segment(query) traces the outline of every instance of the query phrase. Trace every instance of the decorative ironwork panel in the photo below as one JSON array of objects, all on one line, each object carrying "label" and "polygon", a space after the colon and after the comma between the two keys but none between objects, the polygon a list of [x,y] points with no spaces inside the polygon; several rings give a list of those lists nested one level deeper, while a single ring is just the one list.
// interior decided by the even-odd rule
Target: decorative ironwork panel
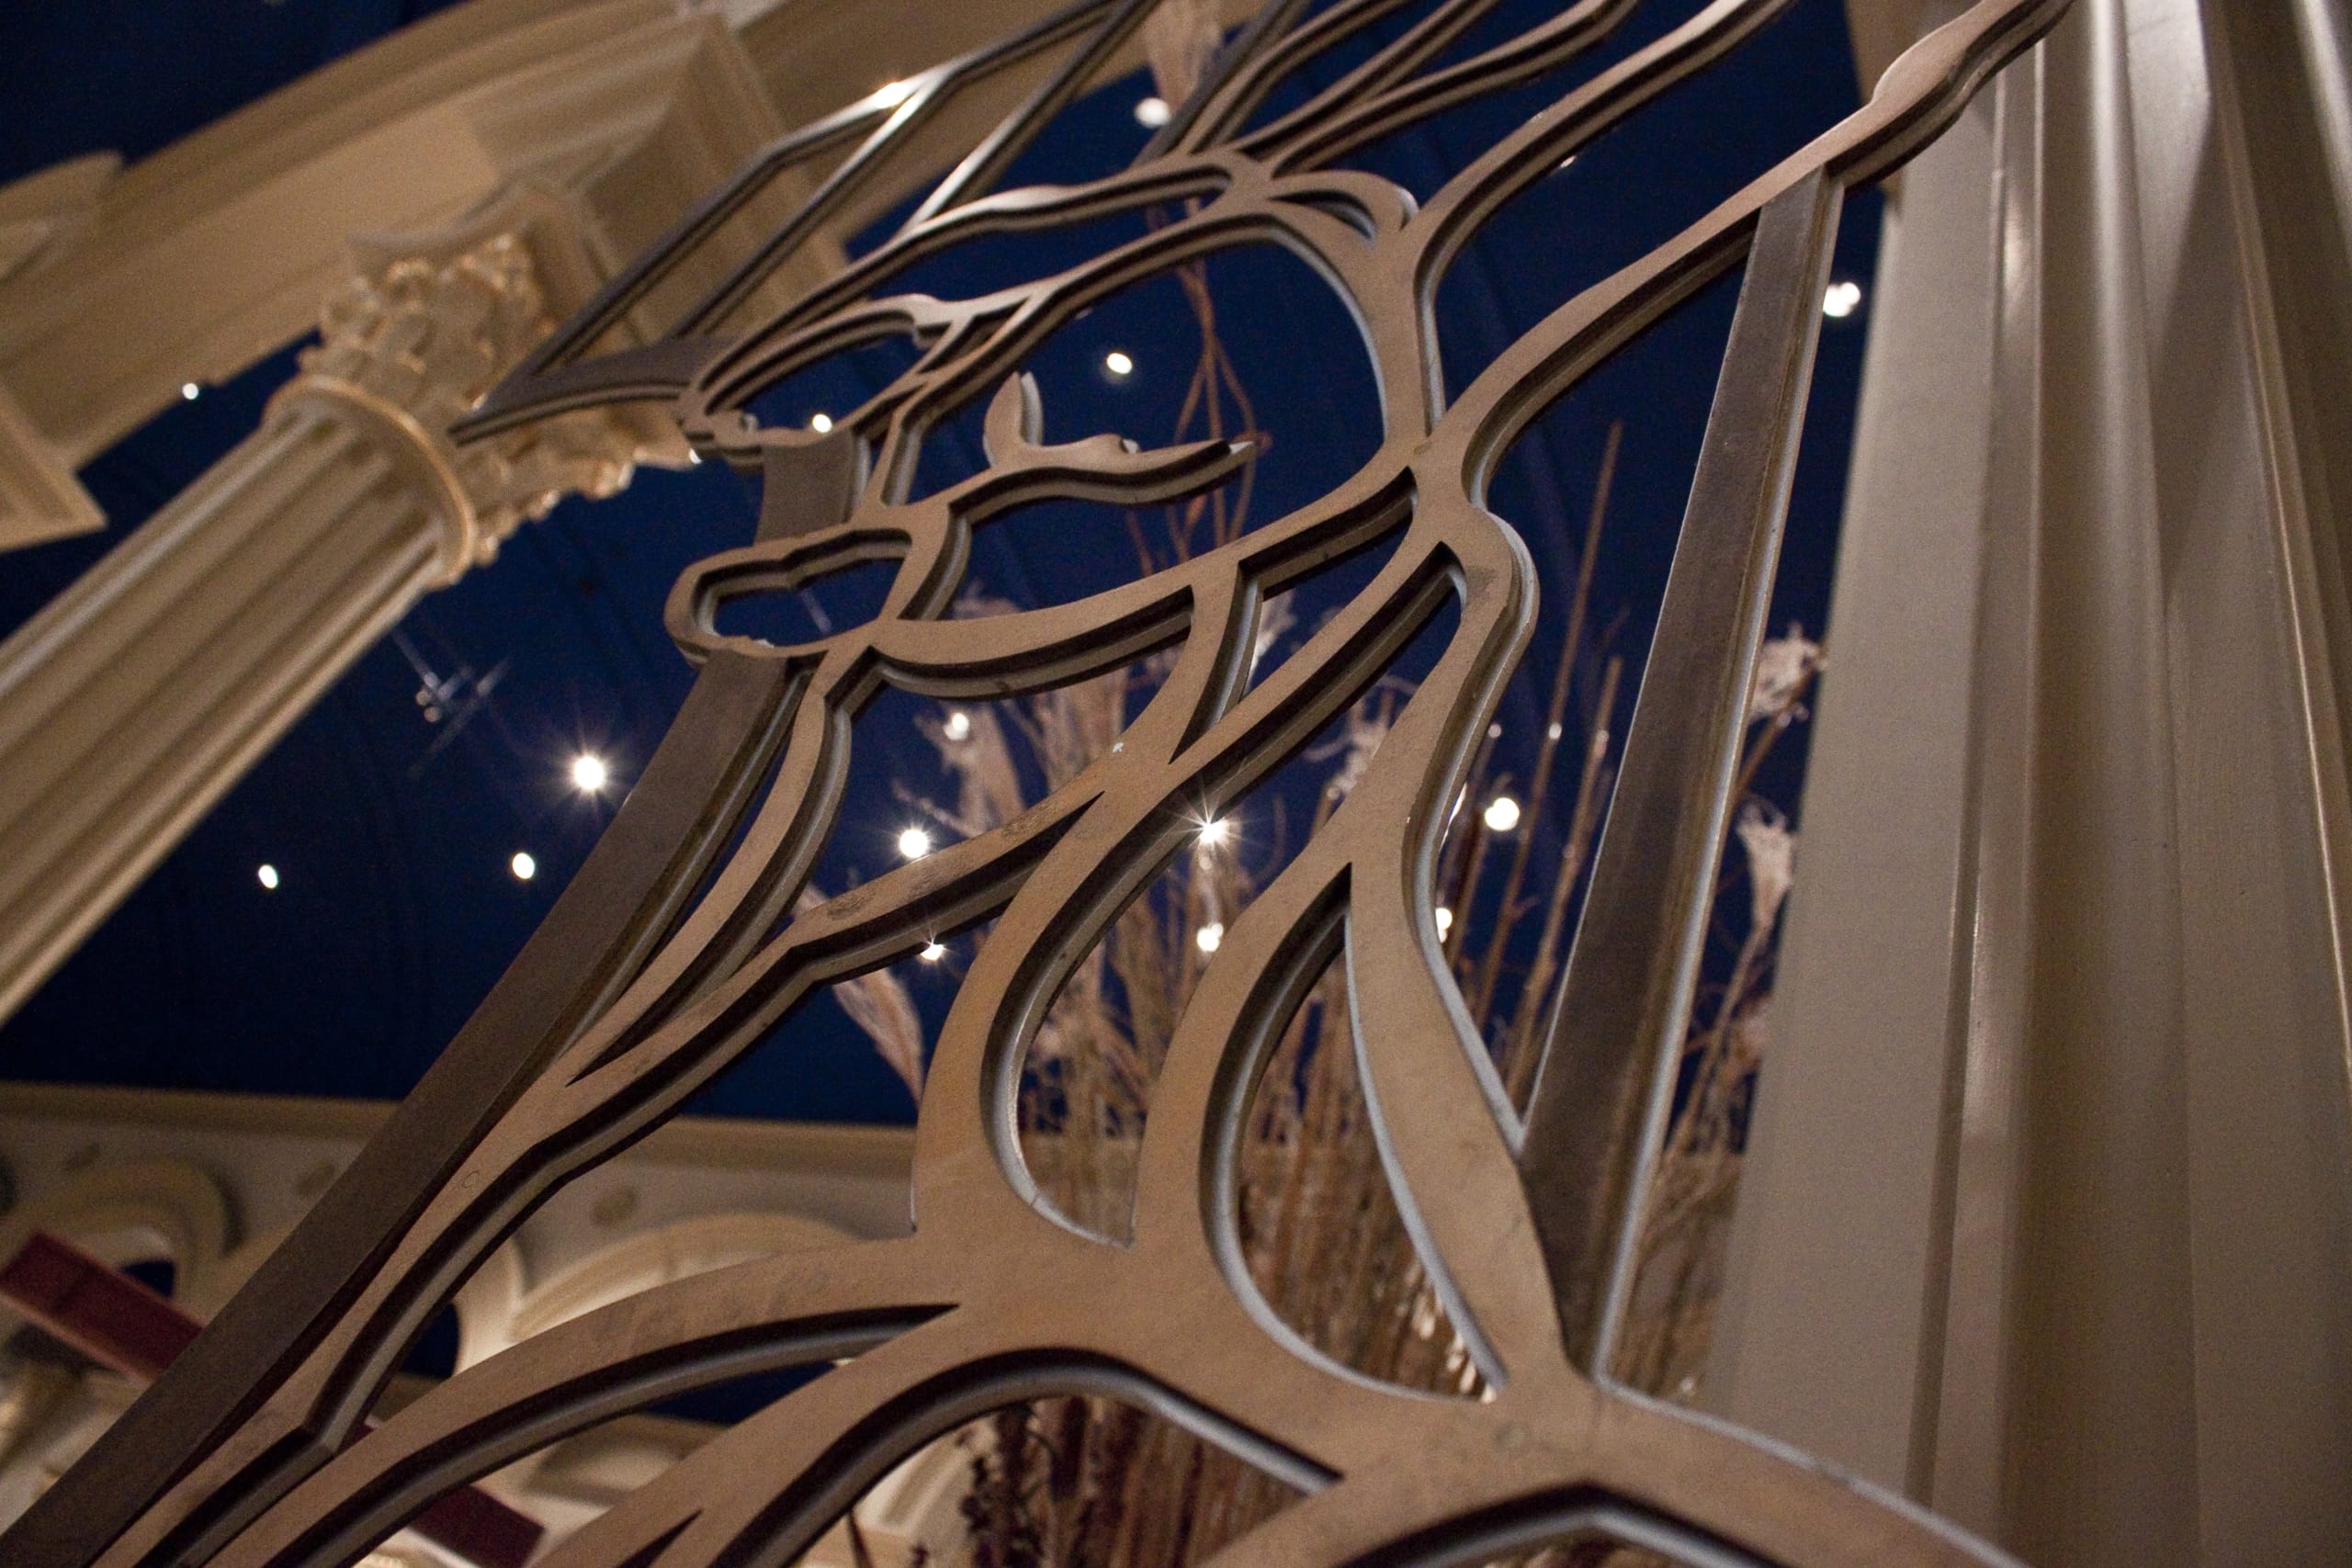
[{"label": "decorative ironwork panel", "polygon": [[[671,597],[668,628],[703,672],[659,755],[546,925],[400,1113],[234,1303],[6,1540],[13,1562],[347,1563],[442,1495],[572,1431],[672,1394],[763,1369],[842,1360],[629,1496],[554,1551],[561,1566],[787,1562],[886,1469],[925,1440],[1006,1402],[1078,1392],[1119,1397],[1217,1441],[1306,1495],[1225,1551],[1231,1563],[1473,1562],[1589,1529],[1697,1563],[1984,1563],[1998,1557],[1913,1509],[1605,1377],[1630,1282],[1632,1233],[1687,1019],[1842,196],[1912,154],[2063,11],[2065,0],[1983,0],[1902,57],[1864,107],[1659,247],[1566,302],[1457,392],[1442,385],[1429,304],[1446,265],[1498,207],[1671,85],[1735,51],[1785,0],[1716,0],[1541,110],[1421,203],[1342,160],[1454,103],[1533,79],[1611,39],[1634,0],[1577,0],[1521,36],[1441,64],[1494,0],[1442,0],[1303,107],[1252,118],[1292,66],[1400,8],[1398,0],[1275,1],[1235,39],[1132,168],[1080,187],[991,191],[1014,157],[1148,17],[1155,0],[1091,0],[992,50],[938,68],[784,140],[644,254],[458,427],[473,439],[570,408],[665,396],[697,447],[764,477],[758,541],[691,569]],[[1430,867],[1447,813],[1537,612],[1525,549],[1480,503],[1498,456],[1550,404],[1676,305],[1743,263],[1747,274],[1593,882],[1523,1120],[1499,1085],[1442,959]],[[371,1430],[372,1401],[433,1312],[534,1205],[665,1118],[814,991],[992,921],[939,1038],[919,1110],[912,1235],[757,1261],[681,1280],[567,1322],[458,1374]],[[1128,585],[1077,603],[977,619],[950,616],[976,525],[1038,500],[1173,501],[1218,486],[1245,457],[1224,440],[1141,451],[1109,435],[1049,446],[1023,354],[1110,292],[1222,249],[1263,241],[1298,256],[1352,308],[1384,392],[1385,438],[1369,463],[1323,499]],[[1132,1241],[1084,1235],[1043,1205],[1015,1134],[1022,1056],[1076,962],[1198,825],[1295,753],[1449,607],[1454,629],[1346,798],[1231,926],[1176,1026],[1139,1149]],[[1361,1077],[1408,1232],[1486,1387],[1476,1400],[1419,1396],[1351,1373],[1286,1327],[1252,1286],[1235,1233],[1236,1147],[1249,1094],[1285,1023],[1334,960],[1344,962]],[[802,895],[842,805],[852,719],[881,688],[985,699],[1082,680],[1156,652],[1168,673],[1114,748],[1014,819],[823,901]],[[1057,49],[1067,57],[884,245],[806,298],[775,309],[763,285],[967,84]],[[954,302],[889,290],[905,267],[973,238],[1146,209],[1173,217],[1060,275]],[[849,149],[797,214],[657,337],[629,345],[655,290],[787,165]],[[875,559],[895,563],[886,604],[868,623],[789,649],[718,632],[718,606]],[[761,426],[750,400],[819,356],[882,335],[912,335],[918,362],[826,434]],[[1389,551],[1366,587],[1278,667],[1251,682],[1252,628],[1266,598],[1375,542]],[[916,499],[910,478],[925,432],[985,399],[985,471]]]}]

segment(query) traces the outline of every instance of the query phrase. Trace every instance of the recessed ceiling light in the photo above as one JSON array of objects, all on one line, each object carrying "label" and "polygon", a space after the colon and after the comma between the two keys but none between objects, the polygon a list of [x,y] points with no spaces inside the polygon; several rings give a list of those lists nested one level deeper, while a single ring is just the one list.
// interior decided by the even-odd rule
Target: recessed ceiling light
[{"label": "recessed ceiling light", "polygon": [[699,451],[690,449],[688,455],[690,464],[698,466],[704,461]]},{"label": "recessed ceiling light", "polygon": [[944,723],[943,731],[946,739],[952,741],[963,741],[971,735],[972,726],[969,715],[962,709],[949,711]]},{"label": "recessed ceiling light", "polygon": [[276,890],[280,883],[280,875],[274,864],[265,863],[259,866],[256,874],[259,884],[265,890]]},{"label": "recessed ceiling light", "polygon": [[1139,100],[1135,106],[1134,114],[1137,122],[1146,128],[1157,129],[1169,123],[1171,114],[1170,107],[1163,98],[1150,95]]},{"label": "recessed ceiling light", "polygon": [[1438,907],[1434,912],[1436,930],[1442,939],[1449,933],[1453,919],[1453,911],[1445,907]]},{"label": "recessed ceiling light", "polygon": [[571,776],[574,786],[585,793],[594,794],[602,790],[609,780],[608,767],[604,760],[592,754],[583,754],[575,758],[571,767]]},{"label": "recessed ceiling light", "polygon": [[1484,815],[1485,825],[1492,831],[1498,833],[1508,833],[1514,829],[1520,821],[1521,813],[1519,804],[1511,796],[1497,796],[1487,807]]},{"label": "recessed ceiling light", "polygon": [[1114,349],[1105,354],[1103,361],[1105,369],[1114,378],[1123,378],[1132,374],[1135,368],[1135,363],[1131,356],[1123,351]]},{"label": "recessed ceiling light", "polygon": [[1226,931],[1221,922],[1210,922],[1199,928],[1195,934],[1195,942],[1199,951],[1204,954],[1215,953],[1220,946]]},{"label": "recessed ceiling light", "polygon": [[931,852],[933,846],[931,835],[921,827],[909,827],[901,831],[897,840],[898,849],[904,858],[910,861],[922,858]]},{"label": "recessed ceiling light", "polygon": [[809,422],[809,428],[820,434],[830,433],[833,427],[833,421],[828,413],[820,412],[812,416]]},{"label": "recessed ceiling light", "polygon": [[520,880],[528,881],[534,877],[537,869],[535,858],[529,852],[517,851],[511,859],[510,867],[514,875]]},{"label": "recessed ceiling light", "polygon": [[1219,818],[1204,822],[1198,829],[1198,840],[1203,846],[1211,847],[1220,846],[1227,841],[1231,833],[1229,818]]},{"label": "recessed ceiling light", "polygon": [[933,941],[926,945],[917,955],[922,962],[936,963],[946,954],[947,949],[943,943]]},{"label": "recessed ceiling light", "polygon": [[181,394],[184,400],[192,401],[199,397],[201,389],[198,383],[192,381],[182,384]]},{"label": "recessed ceiling light", "polygon": [[1841,320],[1851,316],[1860,305],[1863,296],[1861,286],[1850,280],[1840,280],[1831,284],[1826,292],[1823,306],[1824,314],[1829,318]]}]

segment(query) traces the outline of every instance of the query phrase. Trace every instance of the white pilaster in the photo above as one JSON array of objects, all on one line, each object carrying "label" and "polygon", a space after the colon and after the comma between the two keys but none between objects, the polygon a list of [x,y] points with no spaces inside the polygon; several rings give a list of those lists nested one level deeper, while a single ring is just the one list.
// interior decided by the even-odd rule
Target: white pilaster
[{"label": "white pilaster", "polygon": [[[0,1015],[19,1003],[326,687],[425,591],[487,559],[514,528],[571,491],[603,494],[626,482],[640,434],[618,417],[580,413],[459,454],[442,431],[580,299],[587,280],[553,199],[527,193],[474,227],[370,267],[328,301],[322,339],[255,433],[0,647]],[[568,296],[549,297],[549,275],[570,271]]]},{"label": "white pilaster", "polygon": [[[2045,46],[2002,82],[1997,135],[1958,131],[1906,174],[1885,251],[1796,894],[1708,1395],[1717,1410],[1898,1487],[2039,1563],[2251,1565],[2352,1559],[2352,1115],[2336,886],[2346,806],[2332,695],[2328,516],[2307,489],[2310,398],[2277,364],[2301,321],[2338,301],[2273,294],[2276,233],[2263,232],[2217,8],[2189,0],[2082,0]],[[2290,5],[2232,0],[2230,23],[2290,38]]]}]

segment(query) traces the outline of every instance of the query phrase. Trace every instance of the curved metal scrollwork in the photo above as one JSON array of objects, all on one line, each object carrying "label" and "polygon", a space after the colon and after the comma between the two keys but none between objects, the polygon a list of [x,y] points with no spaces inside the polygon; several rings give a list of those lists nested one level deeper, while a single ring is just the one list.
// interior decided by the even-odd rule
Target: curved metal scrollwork
[{"label": "curved metal scrollwork", "polygon": [[[1304,107],[1250,126],[1284,71],[1398,3],[1273,0],[1128,171],[1081,187],[986,193],[1014,155],[1142,22],[1152,0],[1096,1],[794,136],[701,206],[497,390],[461,435],[618,398],[673,397],[695,444],[765,477],[759,541],[692,569],[672,596],[670,629],[704,673],[654,764],[540,934],[391,1126],[194,1350],[10,1538],[17,1562],[348,1562],[440,1494],[621,1410],[759,1369],[851,1359],[710,1443],[559,1547],[562,1568],[786,1562],[914,1444],[1005,1402],[1080,1391],[1129,1399],[1229,1447],[1308,1495],[1226,1550],[1231,1563],[1464,1562],[1595,1523],[1694,1562],[1984,1563],[1998,1557],[1905,1506],[1600,1377],[1627,1290],[1627,1241],[1682,1024],[1781,524],[1840,197],[1910,156],[2063,10],[2065,0],[1984,0],[1902,57],[1865,107],[1652,253],[1569,300],[1448,400],[1428,306],[1447,263],[1500,205],[1670,85],[1735,50],[1783,0],[1717,0],[1534,116],[1421,205],[1338,160],[1423,116],[1557,67],[1611,35],[1634,0],[1578,0],[1520,38],[1430,71],[1492,0],[1446,0]],[[1524,1122],[1501,1092],[1438,953],[1430,868],[1445,814],[1536,614],[1522,545],[1479,503],[1497,457],[1546,406],[1679,302],[1744,261],[1748,273],[1590,897]],[[552,1190],[659,1122],[811,993],[993,920],[940,1037],[919,1113],[912,1235],[753,1262],[677,1281],[564,1324],[466,1371],[363,1436],[367,1408],[408,1344],[478,1260]],[[1080,603],[975,620],[948,617],[977,525],[1043,499],[1172,500],[1217,485],[1243,457],[1222,441],[1139,452],[1109,436],[1048,446],[1022,359],[1046,334],[1113,291],[1220,249],[1263,241],[1298,255],[1352,307],[1383,389],[1386,438],[1366,466],[1322,500],[1151,576]],[[1176,1030],[1142,1144],[1131,1246],[1078,1234],[1039,1203],[1014,1135],[1021,1059],[1051,996],[1126,901],[1182,849],[1195,812],[1229,803],[1307,742],[1449,604],[1457,627],[1347,799],[1229,930]],[[1238,1259],[1231,1198],[1238,1130],[1258,1070],[1307,988],[1343,956],[1383,1156],[1425,1267],[1491,1393],[1478,1401],[1419,1397],[1354,1376],[1309,1349],[1261,1303]],[[1016,819],[808,908],[800,894],[841,804],[852,718],[879,688],[990,698],[1081,679],[1160,651],[1169,673],[1114,750]],[[775,267],[967,80],[1066,43],[1071,58],[876,251],[807,298],[736,331]],[[1182,205],[1165,225],[1061,275],[960,301],[888,293],[902,268],[975,236]],[[592,355],[782,166],[859,141],[797,217],[653,342]],[[898,563],[886,604],[869,623],[794,649],[718,635],[716,604],[876,558]],[[763,428],[743,412],[754,395],[819,356],[879,333],[912,334],[919,362],[827,434]],[[1394,547],[1370,584],[1283,664],[1250,683],[1253,620],[1267,596],[1375,540]],[[985,397],[987,468],[938,493],[909,499],[924,432]]]}]

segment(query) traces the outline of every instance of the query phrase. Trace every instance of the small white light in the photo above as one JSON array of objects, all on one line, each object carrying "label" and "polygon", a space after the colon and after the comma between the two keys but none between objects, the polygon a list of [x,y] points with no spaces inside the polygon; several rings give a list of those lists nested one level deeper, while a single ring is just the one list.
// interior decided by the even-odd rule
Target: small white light
[{"label": "small white light", "polygon": [[1488,806],[1484,815],[1484,821],[1488,829],[1497,833],[1508,833],[1513,830],[1520,821],[1521,813],[1519,804],[1511,796],[1497,796]]},{"label": "small white light", "polygon": [[1501,739],[1503,732],[1503,728],[1499,722],[1490,724],[1487,732],[1487,739],[1496,740]]},{"label": "small white light", "polygon": [[1230,836],[1231,830],[1229,819],[1220,818],[1204,822],[1199,829],[1198,840],[1204,847],[1216,847],[1226,843]]},{"label": "small white light", "polygon": [[833,427],[833,422],[829,414],[820,412],[812,416],[809,422],[809,428],[820,434],[830,433]]},{"label": "small white light", "polygon": [[279,872],[273,864],[264,863],[259,866],[256,874],[260,886],[266,890],[276,890],[280,883]]},{"label": "small white light", "polygon": [[1453,919],[1453,911],[1447,907],[1438,907],[1434,912],[1436,930],[1441,938],[1447,936]]},{"label": "small white light", "polygon": [[571,768],[571,776],[574,786],[585,793],[594,794],[602,790],[609,780],[608,767],[602,759],[591,754],[583,754],[574,759]]},{"label": "small white light", "polygon": [[1169,123],[1171,114],[1170,107],[1165,100],[1156,96],[1141,98],[1135,107],[1134,115],[1138,124],[1150,129],[1157,129]]},{"label": "small white light", "polygon": [[943,943],[933,941],[926,945],[918,954],[921,960],[927,963],[936,963],[945,955],[947,949]]},{"label": "small white light", "polygon": [[1823,305],[1824,315],[1833,319],[1844,319],[1853,315],[1862,300],[1862,290],[1860,285],[1850,280],[1840,280],[1830,285],[1826,293]]},{"label": "small white light", "polygon": [[960,742],[969,738],[973,727],[969,715],[961,709],[949,711],[943,727],[943,732],[948,740]]},{"label": "small white light", "polygon": [[931,852],[933,846],[931,835],[921,827],[910,827],[901,831],[897,840],[898,848],[903,858],[910,861],[922,858]]},{"label": "small white light", "polygon": [[1199,928],[1195,934],[1195,942],[1199,951],[1204,954],[1213,953],[1218,950],[1225,933],[1225,929],[1221,922],[1210,922]]},{"label": "small white light", "polygon": [[1105,368],[1113,377],[1123,378],[1132,374],[1136,364],[1131,356],[1123,351],[1114,349],[1105,354],[1103,362]]},{"label": "small white light", "polygon": [[1547,730],[1547,739],[1552,741],[1556,742],[1563,737],[1563,728],[1561,724],[1555,722],[1549,725]]},{"label": "small white light", "polygon": [[877,89],[873,96],[874,100],[883,107],[891,107],[902,103],[915,92],[915,84],[911,81],[901,80],[891,82]]},{"label": "small white light", "polygon": [[184,400],[193,401],[199,397],[201,389],[198,383],[192,381],[182,384],[181,394]]},{"label": "small white light", "polygon": [[519,880],[528,881],[534,877],[537,869],[535,858],[529,852],[517,851],[512,858],[510,864],[513,874]]}]

